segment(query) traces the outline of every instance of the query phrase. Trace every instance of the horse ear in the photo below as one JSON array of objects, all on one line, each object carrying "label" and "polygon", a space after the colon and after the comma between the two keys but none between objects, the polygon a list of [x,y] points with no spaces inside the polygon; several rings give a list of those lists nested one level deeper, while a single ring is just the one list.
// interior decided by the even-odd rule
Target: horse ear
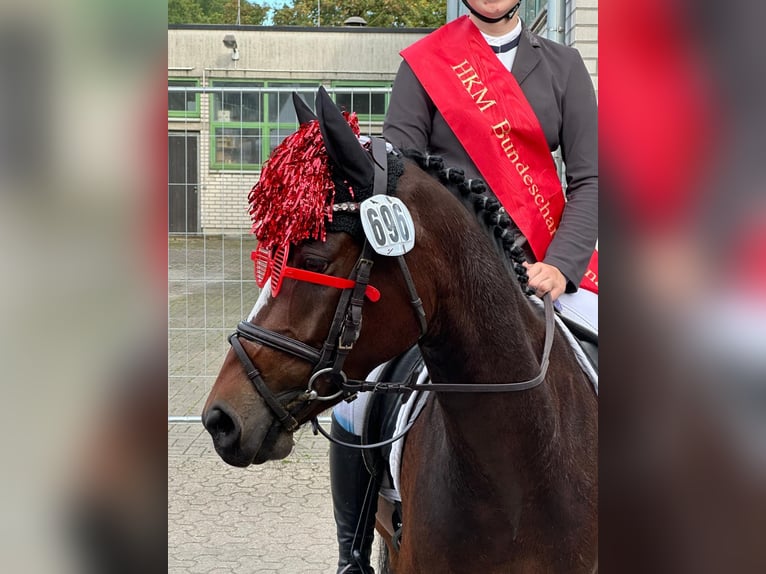
[{"label": "horse ear", "polygon": [[298,120],[301,125],[305,124],[313,120],[317,119],[317,117],[303,99],[297,92],[292,92],[292,99]]},{"label": "horse ear", "polygon": [[316,100],[316,107],[322,136],[330,158],[344,171],[347,181],[356,189],[364,189],[369,187],[373,184],[374,176],[374,169],[371,157],[362,147],[339,109],[332,100],[324,88],[320,86]]}]

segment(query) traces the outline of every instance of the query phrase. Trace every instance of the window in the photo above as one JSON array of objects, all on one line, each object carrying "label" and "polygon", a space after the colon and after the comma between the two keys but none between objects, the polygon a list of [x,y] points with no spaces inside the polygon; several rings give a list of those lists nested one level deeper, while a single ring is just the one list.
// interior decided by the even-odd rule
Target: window
[{"label": "window", "polygon": [[[194,91],[172,91],[168,90],[168,117],[200,118],[200,100],[199,93]],[[193,87],[197,87],[200,82],[196,79],[168,79],[168,88]]]},{"label": "window", "polygon": [[285,138],[296,130],[298,122],[292,100],[292,91],[297,92],[311,109],[314,110],[314,102],[319,82],[273,82],[268,82],[268,88],[277,88],[284,91],[271,91],[266,93],[266,103],[268,111],[268,121],[264,135],[267,144],[264,148],[263,162],[267,159],[272,150],[280,144]]},{"label": "window", "polygon": [[212,131],[215,148],[215,154],[213,158],[213,165],[222,169],[231,168],[241,168],[246,166],[259,164],[261,156],[261,129],[255,128],[237,128],[215,127]]},{"label": "window", "polygon": [[522,9],[523,13],[521,14],[522,18],[527,26],[532,26],[535,20],[542,10],[547,7],[547,0],[526,0],[525,5]]},{"label": "window", "polygon": [[386,82],[337,82],[333,84],[335,103],[344,110],[357,113],[364,134],[364,125],[383,121],[388,105],[391,84]]},{"label": "window", "polygon": [[[258,170],[271,152],[285,137],[294,132],[298,125],[292,101],[292,92],[297,92],[312,109],[320,81],[279,81],[213,80],[212,85],[210,120],[211,153],[211,168],[226,170]],[[358,113],[362,133],[366,135],[380,134],[387,107],[391,82],[336,82],[328,90],[340,108]]]},{"label": "window", "polygon": [[[211,149],[216,151],[211,156],[211,167],[215,169],[259,169],[270,153],[286,136],[295,131],[297,122],[292,102],[292,92],[297,91],[312,108],[314,97],[320,82],[230,81],[216,81],[212,85],[217,88],[223,88],[220,92],[214,91],[211,97]],[[270,91],[269,87],[279,89]]]},{"label": "window", "polygon": [[[298,93],[312,110],[314,107],[314,102],[319,83],[285,83],[269,82],[268,87],[275,88],[287,89],[287,91],[271,92],[267,93],[268,115],[268,119],[270,123],[284,124],[291,124],[294,130],[297,120],[292,100],[292,92],[294,91]],[[308,88],[303,90],[299,88]]]}]

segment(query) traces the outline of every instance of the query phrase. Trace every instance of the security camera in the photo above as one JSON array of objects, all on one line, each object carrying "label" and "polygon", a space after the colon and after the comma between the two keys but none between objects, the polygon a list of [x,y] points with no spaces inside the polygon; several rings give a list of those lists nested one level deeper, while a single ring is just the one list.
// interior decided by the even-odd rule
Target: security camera
[{"label": "security camera", "polygon": [[238,46],[235,38],[233,34],[228,34],[223,38],[223,43],[227,48],[231,49],[236,50]]}]

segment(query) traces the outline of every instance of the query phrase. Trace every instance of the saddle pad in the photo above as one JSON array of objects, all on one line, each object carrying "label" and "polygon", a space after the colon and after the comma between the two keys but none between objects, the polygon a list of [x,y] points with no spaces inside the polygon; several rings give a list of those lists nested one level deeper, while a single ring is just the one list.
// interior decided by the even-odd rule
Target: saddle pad
[{"label": "saddle pad", "polygon": [[[361,437],[364,433],[364,429],[373,393],[369,392],[363,392],[357,394],[355,399],[350,402],[343,401],[335,406],[333,410],[333,416],[340,426],[350,433]],[[368,375],[367,380],[377,381],[387,364],[382,364],[377,367]]]},{"label": "saddle pad", "polygon": [[[598,373],[580,345],[577,339],[559,316],[555,313],[555,320],[557,325],[574,352],[579,363],[583,371],[588,377],[596,395],[598,396]],[[536,297],[529,297],[528,301],[542,309],[544,305],[542,300]]]},{"label": "saddle pad", "polygon": [[577,336],[596,343],[598,339],[598,295],[585,289],[581,289],[574,293],[563,293],[554,304],[560,315],[564,321]]},{"label": "saddle pad", "polygon": [[[356,399],[349,402],[343,401],[334,407],[333,414],[336,421],[347,431],[358,436],[368,437],[370,433],[365,432],[373,403],[371,399],[373,392],[361,392],[356,394]],[[371,381],[389,381],[404,382],[409,381],[420,368],[422,360],[418,346],[413,346],[401,355],[377,367],[367,375],[366,380]],[[366,442],[377,442],[387,437],[378,436],[382,429],[378,429],[378,432],[371,433],[378,438]]]},{"label": "saddle pad", "polygon": [[[416,391],[411,394],[408,400],[399,411],[394,432],[394,436],[402,432],[406,426],[417,418],[422,411],[431,393],[426,391]],[[400,477],[401,461],[406,436],[392,444],[391,452],[389,458],[389,466],[394,485],[393,489],[385,488],[381,488],[380,494],[389,501],[394,502],[401,502],[400,489]],[[425,368],[420,372],[417,383],[422,384],[426,383],[429,377]]]}]

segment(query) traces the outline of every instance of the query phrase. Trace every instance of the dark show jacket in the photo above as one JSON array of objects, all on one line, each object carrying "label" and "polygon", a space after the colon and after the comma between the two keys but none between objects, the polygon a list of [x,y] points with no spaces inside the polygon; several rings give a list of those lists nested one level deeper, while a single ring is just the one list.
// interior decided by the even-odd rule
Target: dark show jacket
[{"label": "dark show jacket", "polygon": [[[598,236],[598,152],[597,107],[593,85],[578,50],[535,36],[524,27],[512,68],[512,72],[540,122],[551,152],[560,146],[566,169],[566,203],[560,224],[543,261],[557,267],[567,279],[567,292],[575,292],[585,272]],[[468,177],[481,177],[477,169],[407,63],[402,61],[395,80],[388,111],[383,128],[383,137],[401,149],[412,148],[443,156],[447,166],[462,167]]]}]

